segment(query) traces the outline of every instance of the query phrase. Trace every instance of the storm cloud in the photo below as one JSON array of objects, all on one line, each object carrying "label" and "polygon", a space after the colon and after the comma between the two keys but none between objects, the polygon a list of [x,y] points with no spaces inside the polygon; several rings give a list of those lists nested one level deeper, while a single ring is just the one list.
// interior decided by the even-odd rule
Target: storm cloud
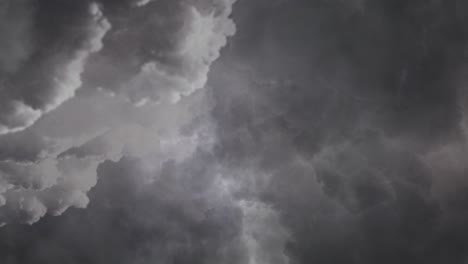
[{"label": "storm cloud", "polygon": [[[97,182],[96,168],[106,160],[118,160],[125,154],[136,156],[157,151],[179,140],[195,140],[193,135],[182,138],[176,130],[189,118],[155,120],[149,109],[156,109],[155,103],[162,104],[159,108],[173,118],[187,112],[187,108],[167,106],[205,86],[210,65],[218,56],[228,37],[234,34],[235,26],[229,18],[233,1],[221,1],[214,3],[207,1],[159,1],[144,3],[129,1],[26,1],[6,1],[2,2],[1,51],[1,109],[0,113],[1,153],[1,218],[3,223],[19,222],[34,223],[46,214],[60,215],[69,207],[86,207],[89,201],[86,194]],[[82,120],[86,118],[85,105],[95,103],[106,108],[106,113],[96,109],[91,115],[97,117],[74,123],[68,121],[76,118]],[[123,111],[134,116],[118,116],[114,111]],[[146,103],[154,104],[146,109],[137,110]]]},{"label": "storm cloud", "polygon": [[152,0],[148,1],[112,0],[89,1],[21,0],[2,3],[0,52],[0,67],[2,82],[0,112],[0,220],[5,226],[0,229],[0,263],[230,263],[234,264],[357,263],[465,263],[468,257],[467,208],[467,128],[466,65],[468,5],[462,1],[338,0],[236,0]]}]

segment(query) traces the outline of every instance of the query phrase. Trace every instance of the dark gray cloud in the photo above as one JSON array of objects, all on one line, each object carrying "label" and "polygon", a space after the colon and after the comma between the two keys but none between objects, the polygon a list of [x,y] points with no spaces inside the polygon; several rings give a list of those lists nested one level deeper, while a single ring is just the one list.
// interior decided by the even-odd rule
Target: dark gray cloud
[{"label": "dark gray cloud", "polygon": [[[147,263],[151,262],[172,263],[176,262],[207,263],[239,263],[237,259],[242,258],[242,246],[238,236],[240,227],[241,211],[226,198],[213,200],[215,193],[209,194],[213,175],[204,176],[205,171],[198,162],[210,162],[215,158],[207,153],[199,153],[197,159],[184,164],[177,164],[181,169],[176,169],[174,162],[168,162],[154,182],[148,183],[138,161],[126,158],[118,163],[108,162],[99,167],[100,178],[98,186],[89,194],[93,202],[86,211],[71,211],[61,218],[47,218],[33,226],[39,233],[32,233],[18,226],[9,226],[1,231],[3,235],[14,234],[14,240],[3,241],[1,262],[12,263],[47,263],[85,261],[89,263]],[[33,241],[49,232],[44,245],[25,243],[20,237]],[[14,250],[23,250],[23,255],[16,255]],[[200,178],[191,177],[196,172]]]},{"label": "dark gray cloud", "polygon": [[[0,137],[0,180],[5,181],[0,216],[8,225],[0,229],[0,263],[238,263],[275,264],[298,263],[466,263],[468,236],[466,231],[468,182],[466,178],[466,86],[467,5],[461,1],[420,1],[264,0],[240,1],[234,5],[233,19],[236,23],[236,32],[230,17],[233,1],[123,1],[101,0],[97,6],[111,26],[102,40],[102,49],[88,58],[80,80],[85,84],[76,95],[23,131]],[[16,51],[0,56],[4,71],[17,72],[34,47],[14,46]],[[32,17],[28,10],[60,15],[60,5],[43,5],[25,8],[17,4],[18,17]],[[31,23],[27,20],[8,30],[9,39],[25,39]],[[85,18],[87,2],[79,2],[83,14],[77,16]],[[37,221],[42,216],[42,221],[30,226],[18,225]],[[220,48],[226,45],[218,61]]]},{"label": "dark gray cloud", "polygon": [[[91,202],[86,210],[70,210],[60,217],[46,217],[33,226],[9,225],[0,230],[1,243],[0,260],[7,263],[49,263],[85,261],[89,263],[224,263],[248,263],[254,261],[261,263],[284,263],[285,256],[281,253],[287,233],[280,224],[278,214],[269,206],[259,202],[238,202],[224,186],[224,180],[217,166],[217,158],[205,149],[199,148],[193,157],[181,162],[174,160],[167,160],[157,171],[147,171],[141,160],[128,157],[115,162],[108,161],[98,166],[99,182],[89,195]],[[36,231],[30,233],[29,227]],[[276,227],[273,231],[268,228]],[[11,239],[5,239],[11,235]]]},{"label": "dark gray cloud", "polygon": [[362,1],[358,2],[330,1],[285,1],[274,4],[260,1],[238,6],[245,9],[237,14],[238,32],[232,44],[234,50],[227,51],[225,63],[219,68],[215,96],[218,103],[214,115],[219,124],[218,129],[222,143],[218,151],[230,167],[256,166],[269,176],[268,184],[254,193],[272,205],[282,215],[282,222],[292,237],[285,251],[294,263],[463,263],[466,259],[466,235],[464,231],[466,183],[463,161],[466,148],[463,80],[466,44],[464,4],[459,1]]}]

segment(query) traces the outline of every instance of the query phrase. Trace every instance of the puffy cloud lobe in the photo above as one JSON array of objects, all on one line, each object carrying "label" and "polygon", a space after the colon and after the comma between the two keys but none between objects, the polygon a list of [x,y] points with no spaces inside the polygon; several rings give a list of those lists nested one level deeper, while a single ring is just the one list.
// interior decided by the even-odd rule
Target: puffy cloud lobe
[{"label": "puffy cloud lobe", "polygon": [[[88,78],[94,85],[109,90],[114,94],[123,96],[137,105],[142,105],[150,101],[162,101],[177,102],[181,96],[188,95],[205,86],[210,66],[219,56],[220,49],[226,45],[227,38],[235,33],[235,26],[233,21],[229,18],[234,1],[230,0],[210,1],[169,1],[152,1],[132,14],[125,14],[123,25],[119,26],[119,21],[114,23],[112,19],[121,19],[123,14],[110,12],[109,18],[115,29],[109,33],[103,52],[90,63]],[[93,71],[100,68],[106,68],[103,73],[105,77],[96,75]],[[133,52],[126,55],[121,54],[124,49],[129,49]],[[123,55],[124,65],[116,64],[122,61]],[[120,77],[110,78],[113,74]],[[144,42],[138,44],[137,39]]]},{"label": "puffy cloud lobe", "polygon": [[[7,47],[16,46],[25,52],[16,54],[9,49],[1,50],[7,54],[12,53],[13,58],[3,57],[2,62],[3,67],[1,89],[0,134],[15,132],[26,128],[31,125],[44,114],[54,109],[73,96],[75,92],[81,85],[80,77],[87,59],[91,53],[98,51],[101,47],[101,40],[109,29],[110,25],[104,17],[96,4],[90,4],[86,12],[80,20],[75,21],[70,25],[64,26],[70,31],[63,36],[56,37],[48,47],[27,48],[36,41],[33,37],[36,32],[42,30],[34,27],[34,8],[33,4],[23,1],[16,3],[9,1],[3,7],[3,12],[7,13],[18,8],[17,5],[26,5],[26,11],[22,11],[13,21],[6,21],[5,28],[0,34],[7,36],[1,40]],[[14,20],[21,20],[18,26],[8,27],[9,23],[13,24]],[[8,38],[8,34],[13,34],[25,37]],[[75,36],[71,39],[70,34]]]},{"label": "puffy cloud lobe", "polygon": [[[234,33],[234,24],[229,18],[233,1],[205,2],[165,1],[97,1],[93,3],[86,1],[40,1],[36,3],[23,1],[3,5],[4,10],[16,15],[4,16],[5,26],[9,23],[16,26],[0,28],[2,33],[11,37],[0,41],[6,47],[16,47],[16,51],[5,48],[1,58],[3,87],[0,91],[6,95],[1,97],[0,126],[4,135],[0,136],[1,197],[0,220],[3,224],[19,222],[34,223],[47,214],[59,215],[71,207],[85,208],[89,201],[87,193],[97,182],[96,168],[107,159],[117,161],[125,155],[137,156],[152,155],[161,162],[147,164],[148,168],[160,167],[169,157],[180,160],[190,156],[200,144],[208,144],[211,132],[205,131],[196,135],[183,136],[179,134],[180,125],[187,121],[157,122],[150,112],[154,106],[138,111],[124,107],[120,97],[130,98],[133,103],[155,100],[161,96],[174,99],[179,97],[179,93],[189,94],[205,85],[210,64],[219,56],[219,51],[226,43],[226,38]],[[70,104],[80,105],[82,101],[95,101],[112,109],[119,109],[125,113],[135,112],[132,117],[119,118],[110,110],[104,114],[107,120],[93,120],[67,125],[71,130],[46,126],[63,122],[60,112],[64,112],[65,120],[74,115],[67,109]],[[153,51],[164,57],[137,57],[138,70],[118,72],[110,78],[104,73],[114,65],[99,64],[102,58],[115,59],[120,57],[107,55],[120,50],[115,45],[121,44],[123,39],[132,45],[144,44],[144,49],[136,48],[125,50],[125,55]],[[76,90],[83,85],[90,91],[101,81],[118,79],[118,76],[127,76],[114,87],[103,86],[104,90],[112,88],[119,98],[103,98],[101,94],[92,92],[90,98],[74,98]],[[147,32],[135,30],[143,24],[154,33],[146,44]],[[119,65],[128,66],[136,60],[125,56]],[[122,6],[128,7],[131,12],[122,14]],[[170,130],[171,135],[161,134],[161,130]],[[163,12],[158,10],[163,6],[172,7]],[[135,124],[133,117],[141,119],[141,124]],[[50,113],[59,106],[65,110]],[[93,78],[92,74],[98,74],[98,82]],[[170,107],[162,108],[164,112],[170,112]],[[157,85],[142,85],[148,81]],[[144,19],[138,17],[143,13]],[[188,110],[172,110],[180,112]]]},{"label": "puffy cloud lobe", "polygon": [[[55,263],[59,261],[73,261],[80,248],[84,247],[89,261],[96,263],[112,262],[117,263],[181,262],[202,263],[243,263],[243,246],[240,235],[242,213],[239,207],[230,199],[229,194],[213,185],[216,175],[212,173],[211,165],[205,166],[215,159],[211,154],[201,151],[192,159],[181,162],[168,161],[163,168],[155,171],[146,171],[138,159],[124,158],[117,162],[105,162],[98,169],[100,175],[99,184],[90,192],[91,203],[86,211],[71,210],[59,219],[66,220],[54,223],[56,218],[48,217],[32,227],[45,231],[58,223],[59,227],[50,233],[55,241],[61,241],[52,254],[45,254],[38,246],[34,249],[24,247],[24,261],[35,259],[40,263],[44,262]],[[40,213],[40,210],[32,201],[23,207]],[[6,247],[1,247],[0,260],[6,260]],[[15,240],[9,245],[19,249],[23,246]],[[17,228],[12,225],[6,227],[3,232]],[[44,249],[49,248],[48,242],[44,241]],[[7,241],[0,239],[2,244]]]},{"label": "puffy cloud lobe", "polygon": [[[210,64],[218,58],[220,48],[226,45],[226,38],[234,33],[234,24],[225,18],[229,12],[221,13],[221,17],[216,17],[214,12],[204,15],[194,7],[189,12],[189,26],[188,33],[183,38],[182,43],[178,51],[174,51],[175,60],[183,66],[176,70],[156,62],[150,62],[142,66],[142,70],[139,76],[136,76],[134,82],[131,81],[128,85],[132,89],[138,89],[136,97],[144,96],[140,100],[147,97],[157,101],[161,97],[168,97],[169,100],[175,102],[179,100],[181,95],[187,95],[198,89],[202,88],[206,83]],[[159,87],[170,91],[153,93]],[[144,91],[149,88],[154,91]]]},{"label": "puffy cloud lobe", "polygon": [[[73,15],[69,14],[69,24],[55,24],[51,27],[49,14],[44,14],[45,4],[34,3],[30,1],[7,1],[2,4],[3,20],[1,31],[2,37],[1,73],[2,85],[0,92],[0,134],[9,134],[1,136],[1,162],[0,169],[2,206],[0,212],[2,224],[15,222],[34,223],[47,213],[59,214],[71,206],[84,207],[89,203],[86,194],[96,182],[95,170],[100,161],[87,159],[73,161],[54,158],[63,149],[79,142],[78,138],[68,142],[62,139],[54,139],[42,136],[30,131],[23,131],[19,133],[13,133],[27,128],[45,113],[52,111],[61,104],[74,96],[75,92],[81,85],[80,77],[88,57],[102,47],[101,40],[110,27],[97,4],[83,2],[77,5]],[[56,3],[58,8],[68,5],[64,3]]]},{"label": "puffy cloud lobe", "polygon": [[53,215],[61,215],[67,208],[72,207],[83,208],[87,206],[89,200],[86,194],[96,183],[96,169],[103,160],[87,158],[81,160],[68,158],[69,159],[48,160],[44,160],[33,163],[26,163],[2,162],[0,172],[2,184],[2,189],[0,193],[4,200],[4,204],[0,209],[0,220],[2,224],[13,223],[35,223],[47,213]]},{"label": "puffy cloud lobe", "polygon": [[[167,159],[161,167],[147,169],[146,160],[153,157],[142,157],[136,158],[124,157],[118,161],[107,161],[101,164],[97,170],[100,177],[96,186],[89,192],[90,204],[86,210],[70,210],[60,217],[47,217],[31,227],[26,227],[19,225],[9,225],[0,230],[0,261],[8,261],[15,263],[34,260],[38,263],[53,263],[75,261],[77,255],[84,249],[87,261],[94,263],[150,263],[154,262],[205,263],[275,263],[280,264],[289,263],[284,251],[284,246],[289,239],[287,231],[281,226],[279,213],[270,206],[257,200],[250,200],[237,197],[235,188],[229,188],[229,170],[222,169],[211,149],[201,146],[194,154],[184,159]],[[22,214],[15,214],[18,219],[25,214],[40,215],[45,213],[45,208],[38,198],[22,194],[21,199],[11,198],[21,210]],[[23,254],[17,256],[7,253],[14,249],[21,250]],[[9,241],[3,239],[11,232],[15,234]],[[27,228],[32,228],[38,232],[27,232]],[[42,238],[47,233],[51,240]],[[21,241],[33,241],[30,245]]]},{"label": "puffy cloud lobe", "polygon": [[39,163],[16,163],[7,161],[0,164],[2,177],[2,182],[8,182],[8,185],[26,189],[39,189],[39,190],[51,187],[55,184],[60,174],[57,169],[57,167],[54,160],[46,160]]},{"label": "puffy cloud lobe", "polygon": [[0,176],[1,184],[0,195],[5,204],[0,207],[0,220],[3,224],[10,223],[34,223],[46,214],[59,215],[70,207],[85,208],[89,202],[87,194],[96,184],[98,179],[97,170],[100,164],[107,160],[118,161],[125,156],[146,157],[141,163],[149,171],[162,168],[167,160],[182,161],[188,158],[202,146],[206,148],[211,145],[208,134],[212,131],[204,129],[185,136],[178,134],[165,135],[159,134],[157,130],[151,127],[133,126],[121,127],[117,129],[113,129],[91,138],[76,146],[63,144],[70,147],[65,152],[47,152],[48,157],[32,161],[21,161],[7,160],[0,162]]}]

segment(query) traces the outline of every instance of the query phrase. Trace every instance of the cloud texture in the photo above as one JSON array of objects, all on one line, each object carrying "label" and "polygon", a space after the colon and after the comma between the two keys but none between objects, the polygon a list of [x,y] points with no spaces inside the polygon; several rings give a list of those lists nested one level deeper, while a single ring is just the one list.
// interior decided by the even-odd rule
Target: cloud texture
[{"label": "cloud texture", "polygon": [[[102,45],[101,41],[110,26],[96,3],[87,5],[74,14],[59,14],[69,16],[70,21],[63,25],[57,24],[52,26],[51,18],[44,14],[44,10],[37,10],[32,1],[5,1],[0,12],[4,14],[2,18],[2,42],[1,69],[1,96],[0,133],[4,134],[21,130],[31,125],[45,113],[49,112],[74,95],[76,90],[81,86],[80,77],[87,59],[91,54],[101,49]],[[44,3],[41,7],[47,8]]]},{"label": "cloud texture", "polygon": [[[210,65],[219,55],[219,50],[226,45],[226,39],[234,33],[235,27],[229,18],[233,1],[157,1],[144,3],[132,1],[25,1],[6,1],[1,5],[2,13],[0,64],[1,89],[0,102],[0,157],[1,198],[0,217],[2,223],[20,222],[34,223],[47,214],[60,215],[69,207],[85,208],[89,202],[87,193],[97,182],[96,170],[101,163],[108,159],[119,160],[124,154],[139,155],[160,150],[163,140],[178,145],[177,140],[185,140],[172,132],[164,139],[159,136],[161,129],[171,130],[170,121],[155,121],[148,109],[139,111],[125,102],[130,102],[137,106],[152,102],[165,103],[166,113],[170,111],[167,103],[177,102],[184,95],[188,95],[205,86]],[[94,102],[104,107],[106,112],[93,108],[95,119],[87,119],[83,109]],[[119,109],[144,120],[136,124],[131,117],[121,117],[111,112]],[[67,121],[75,118],[83,121],[75,123]]]},{"label": "cloud texture", "polygon": [[[49,55],[70,54],[99,27],[95,17],[109,25],[99,40],[103,47],[90,50],[78,75],[82,85],[73,96],[23,129],[0,136],[0,217],[5,226],[0,229],[0,263],[227,263],[231,264],[388,263],[415,264],[466,263],[468,246],[466,227],[468,182],[466,178],[467,131],[466,64],[468,5],[462,1],[344,0],[258,0],[233,2],[225,0],[81,1],[48,1],[19,1],[6,6],[14,16],[1,18],[15,26],[1,28],[10,39],[24,45],[2,44],[11,50],[0,57],[5,80],[31,79],[28,61],[45,62],[48,55],[35,56],[60,39],[59,49]],[[21,94],[38,102],[49,102],[55,93],[39,96],[40,89]],[[49,17],[69,22],[59,27]],[[68,26],[78,28],[77,39]],[[59,57],[69,64],[75,57]]]}]

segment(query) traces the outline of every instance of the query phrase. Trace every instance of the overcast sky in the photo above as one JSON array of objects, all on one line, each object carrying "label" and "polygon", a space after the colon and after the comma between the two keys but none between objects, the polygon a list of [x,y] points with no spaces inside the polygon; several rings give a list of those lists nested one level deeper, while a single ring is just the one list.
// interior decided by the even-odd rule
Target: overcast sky
[{"label": "overcast sky", "polygon": [[67,0],[0,0],[0,263],[11,264],[311,264],[443,264],[468,264],[468,115],[468,63],[468,4],[461,0]]}]

